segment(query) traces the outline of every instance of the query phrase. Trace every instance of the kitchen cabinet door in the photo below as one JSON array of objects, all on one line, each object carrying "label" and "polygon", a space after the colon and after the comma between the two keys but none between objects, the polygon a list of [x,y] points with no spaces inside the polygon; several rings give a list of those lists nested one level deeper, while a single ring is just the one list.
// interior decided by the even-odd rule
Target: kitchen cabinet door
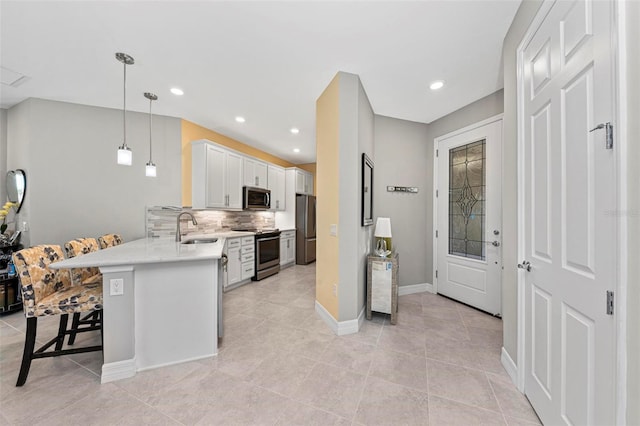
[{"label": "kitchen cabinet door", "polygon": [[244,172],[244,177],[243,182],[245,186],[264,188],[268,188],[268,167],[266,163],[250,158],[245,157],[243,160]]},{"label": "kitchen cabinet door", "polygon": [[231,209],[242,209],[242,193],[243,161],[242,163],[243,158],[238,154],[231,152],[226,152],[226,158],[227,202],[227,207]]},{"label": "kitchen cabinet door", "polygon": [[280,264],[283,265],[290,264],[295,262],[295,231],[283,231],[281,235],[280,248]]},{"label": "kitchen cabinet door", "polygon": [[206,159],[206,207],[225,207],[225,197],[226,193],[225,184],[226,179],[225,172],[225,152],[212,146],[207,146]]},{"label": "kitchen cabinet door", "polygon": [[241,281],[242,277],[241,249],[239,245],[236,247],[230,248],[228,249],[227,280],[227,285],[229,286]]},{"label": "kitchen cabinet door", "polygon": [[271,192],[271,210],[280,211],[284,211],[286,207],[285,202],[285,170],[279,167],[268,165],[268,188]]},{"label": "kitchen cabinet door", "polygon": [[313,195],[313,176],[311,173],[297,169],[296,172],[296,193],[303,194]]}]

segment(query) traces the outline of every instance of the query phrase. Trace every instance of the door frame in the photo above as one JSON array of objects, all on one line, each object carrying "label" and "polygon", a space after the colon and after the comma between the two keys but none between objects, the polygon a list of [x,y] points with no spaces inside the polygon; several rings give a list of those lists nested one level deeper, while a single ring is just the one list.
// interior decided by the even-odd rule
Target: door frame
[{"label": "door frame", "polygon": [[[628,283],[627,270],[628,259],[627,248],[627,216],[621,213],[628,211],[626,154],[628,150],[626,94],[627,86],[626,59],[626,5],[622,2],[612,2],[613,11],[612,34],[612,42],[613,116],[611,120],[614,124],[615,174],[617,198],[616,213],[617,243],[616,247],[617,255],[615,293],[616,334],[615,339],[616,350],[615,354],[616,368],[615,383],[616,393],[615,398],[616,424],[625,424],[627,405],[627,348],[626,344],[627,316],[626,296]],[[516,50],[517,74],[517,216],[518,223],[517,248],[518,261],[524,258],[525,249],[524,238],[525,233],[524,220],[525,215],[524,206],[525,179],[524,172],[525,161],[524,148],[524,107],[523,102],[525,91],[523,74],[524,58],[524,48],[531,40],[539,27],[557,0],[544,0]],[[524,288],[525,274],[522,269],[517,269],[517,387],[523,394],[525,383],[525,292]],[[509,266],[515,268],[517,264]]]},{"label": "door frame", "polygon": [[[434,237],[432,247],[433,258],[432,287],[431,292],[437,295],[437,279],[436,274],[438,262],[438,255],[437,250],[438,240],[435,236],[438,229],[438,201],[437,192],[439,183],[438,178],[439,174],[438,165],[438,151],[440,142],[446,139],[453,137],[498,121],[503,121],[503,112],[478,122],[474,123],[463,128],[459,129],[438,137],[434,139],[433,162],[433,174],[434,178],[433,183],[433,227],[432,234]],[[503,196],[502,185],[504,177],[503,168],[501,168],[499,193]],[[500,152],[504,144],[504,126],[502,126],[501,143]],[[502,298],[502,282],[501,284],[500,297]],[[500,210],[502,210],[502,196],[501,201]],[[502,231],[502,217],[501,219],[501,229]],[[502,299],[500,304],[502,307]]]}]

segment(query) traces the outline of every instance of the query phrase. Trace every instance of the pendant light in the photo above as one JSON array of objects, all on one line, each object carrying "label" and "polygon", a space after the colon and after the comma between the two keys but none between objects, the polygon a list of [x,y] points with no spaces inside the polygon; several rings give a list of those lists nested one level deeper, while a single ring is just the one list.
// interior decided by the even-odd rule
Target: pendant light
[{"label": "pendant light", "polygon": [[149,99],[149,161],[146,165],[146,176],[151,177],[156,177],[156,167],[152,160],[152,102],[158,99],[157,95],[149,92],[144,93],[145,98]]},{"label": "pendant light", "polygon": [[132,152],[126,143],[126,71],[127,65],[131,65],[134,64],[134,58],[124,53],[116,53],[116,59],[124,64],[123,105],[123,144],[118,148],[117,163],[121,165],[131,166],[132,162]]}]

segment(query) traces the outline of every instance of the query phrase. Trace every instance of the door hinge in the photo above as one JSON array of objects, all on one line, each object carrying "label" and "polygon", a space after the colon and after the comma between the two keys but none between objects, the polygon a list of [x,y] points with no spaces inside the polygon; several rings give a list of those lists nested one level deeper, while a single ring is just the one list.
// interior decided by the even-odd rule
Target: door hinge
[{"label": "door hinge", "polygon": [[612,291],[607,291],[606,304],[606,311],[607,315],[613,315],[614,313],[614,292]]},{"label": "door hinge", "polygon": [[440,156],[439,155],[439,151],[437,148],[436,153],[436,157]]},{"label": "door hinge", "polygon": [[439,192],[436,188],[436,197],[438,197],[439,193]]},{"label": "door hinge", "polygon": [[438,278],[438,270],[436,270],[435,273],[435,277]]},{"label": "door hinge", "polygon": [[438,238],[438,230],[436,230],[435,235],[436,238]]}]

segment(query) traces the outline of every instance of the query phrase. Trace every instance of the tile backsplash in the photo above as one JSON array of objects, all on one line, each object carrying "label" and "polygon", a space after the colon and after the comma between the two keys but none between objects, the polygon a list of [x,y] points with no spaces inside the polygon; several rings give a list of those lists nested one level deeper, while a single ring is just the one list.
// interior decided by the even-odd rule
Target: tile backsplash
[{"label": "tile backsplash", "polygon": [[229,211],[180,209],[175,207],[152,206],[146,208],[146,237],[175,237],[177,215],[182,212],[191,212],[198,222],[196,230],[187,216],[181,218],[181,228],[183,233],[210,233],[228,231],[234,228],[275,228],[275,213],[271,212]]}]

